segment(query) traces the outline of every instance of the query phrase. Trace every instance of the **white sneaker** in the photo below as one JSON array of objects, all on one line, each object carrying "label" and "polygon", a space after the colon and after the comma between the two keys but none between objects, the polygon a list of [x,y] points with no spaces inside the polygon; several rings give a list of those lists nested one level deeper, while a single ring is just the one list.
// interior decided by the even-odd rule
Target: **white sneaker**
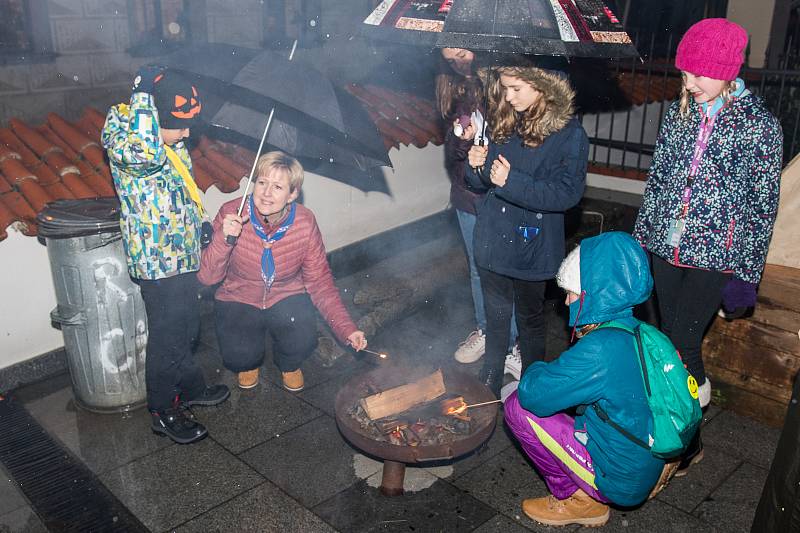
[{"label": "white sneaker", "polygon": [[500,400],[504,403],[511,394],[516,391],[518,387],[520,382],[517,380],[508,383],[501,388],[500,395]]},{"label": "white sneaker", "polygon": [[506,355],[504,372],[513,376],[516,380],[520,380],[522,367],[521,354],[518,345],[515,344],[511,352]]},{"label": "white sneaker", "polygon": [[710,382],[707,377],[703,384],[698,387],[698,398],[701,409],[705,407],[710,404],[711,392],[711,386]]},{"label": "white sneaker", "polygon": [[477,361],[484,355],[485,351],[486,337],[482,330],[478,329],[469,334],[469,336],[459,346],[454,355],[455,359],[461,363],[471,363]]}]

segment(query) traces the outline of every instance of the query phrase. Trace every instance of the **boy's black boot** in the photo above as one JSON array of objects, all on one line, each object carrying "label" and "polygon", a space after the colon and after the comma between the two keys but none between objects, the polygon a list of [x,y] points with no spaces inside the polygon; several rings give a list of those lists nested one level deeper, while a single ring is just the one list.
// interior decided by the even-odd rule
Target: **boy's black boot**
[{"label": "boy's black boot", "polygon": [[230,395],[230,390],[225,384],[219,384],[206,387],[201,394],[196,397],[184,400],[183,400],[182,404],[188,407],[193,406],[214,406],[223,403]]},{"label": "boy's black boot", "polygon": [[159,435],[168,437],[175,442],[181,444],[188,444],[196,442],[206,437],[208,433],[206,428],[192,417],[189,411],[175,407],[161,411],[151,411],[151,427],[153,432]]}]

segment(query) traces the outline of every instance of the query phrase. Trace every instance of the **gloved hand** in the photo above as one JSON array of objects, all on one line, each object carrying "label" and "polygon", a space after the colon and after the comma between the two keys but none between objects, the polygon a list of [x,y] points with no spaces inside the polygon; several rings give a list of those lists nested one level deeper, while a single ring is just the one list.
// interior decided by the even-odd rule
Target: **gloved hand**
[{"label": "gloved hand", "polygon": [[165,67],[157,65],[143,65],[138,70],[134,79],[132,88],[132,92],[143,92],[152,94],[155,82],[155,78],[165,70]]},{"label": "gloved hand", "polygon": [[756,284],[750,283],[734,277],[732,277],[727,283],[723,289],[722,294],[722,306],[725,313],[725,318],[730,320],[744,316],[748,311],[756,305]]}]

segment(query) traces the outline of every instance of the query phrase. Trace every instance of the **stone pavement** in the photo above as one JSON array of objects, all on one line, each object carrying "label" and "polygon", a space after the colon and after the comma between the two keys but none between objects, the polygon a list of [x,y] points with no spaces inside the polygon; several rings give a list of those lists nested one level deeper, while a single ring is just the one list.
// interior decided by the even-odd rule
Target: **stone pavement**
[{"label": "stone pavement", "polygon": [[[148,415],[143,409],[124,415],[98,415],[79,410],[75,406],[67,374],[16,390],[12,394],[65,451],[87,466],[95,480],[105,486],[149,531],[259,531],[300,532],[431,531],[519,532],[552,530],[528,520],[520,510],[521,499],[546,495],[546,487],[504,428],[500,413],[496,431],[481,452],[426,468],[408,467],[405,496],[390,498],[379,495],[382,464],[353,449],[339,434],[333,415],[334,398],[341,385],[356,374],[373,368],[373,360],[348,354],[327,369],[313,359],[304,366],[306,389],[297,395],[281,389],[279,372],[267,356],[259,387],[245,392],[234,387],[234,376],[222,367],[211,319],[207,314],[196,356],[211,380],[221,380],[232,387],[232,398],[220,407],[195,409],[196,415],[209,427],[210,437],[195,445],[180,446],[150,433]],[[651,532],[748,531],[773,454],[779,431],[713,406],[707,411],[702,435],[706,447],[705,460],[694,467],[686,477],[674,480],[658,498],[634,510],[613,510],[611,522],[599,531]],[[460,365],[451,359],[454,349],[473,327],[470,291],[465,277],[456,276],[400,321],[389,325],[370,340],[370,346],[408,364],[447,368],[457,365],[476,373],[480,363]],[[36,497],[30,498],[0,465],[0,532],[29,532],[48,531],[37,513]],[[548,307],[548,354],[555,357],[568,343],[562,303],[554,298]],[[459,243],[451,234],[408,249],[405,261],[435,261],[438,253]],[[370,268],[338,280],[340,289],[354,290],[370,272]]]}]

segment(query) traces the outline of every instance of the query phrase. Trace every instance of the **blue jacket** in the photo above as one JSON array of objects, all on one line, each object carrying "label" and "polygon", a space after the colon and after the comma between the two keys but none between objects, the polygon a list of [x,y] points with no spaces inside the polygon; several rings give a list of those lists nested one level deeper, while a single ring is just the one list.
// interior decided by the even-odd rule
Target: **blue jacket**
[{"label": "blue jacket", "polygon": [[650,169],[646,189],[633,234],[651,252],[677,266],[686,266],[718,271],[731,271],[738,278],[751,283],[759,283],[763,270],[777,212],[782,162],[783,139],[780,124],[759,98],[746,92],[733,98],[719,112],[697,175],[692,184],[692,192],[684,233],[677,248],[670,246],[667,239],[671,222],[682,210],[682,195],[685,187],[702,114],[699,106],[692,101],[689,117],[681,118],[678,101],[672,104],[663,122]]},{"label": "blue jacket", "polygon": [[[588,334],[550,363],[535,362],[525,372],[517,389],[521,406],[539,417],[546,417],[573,407],[598,403],[614,422],[645,442],[652,429],[652,417],[647,403],[633,338],[627,333],[612,329],[599,329]],[[580,251],[580,281],[585,300],[571,304],[582,307],[577,320],[577,325],[592,324],[615,320],[634,326],[638,322],[633,316],[633,306],[646,300],[653,287],[646,253],[630,235],[620,232],[610,232],[582,241]],[[665,461],[655,457],[647,450],[635,444],[597,416],[591,408],[575,418],[576,439],[585,443],[596,473],[595,482],[599,492],[617,505],[632,506],[644,501],[660,476]]]},{"label": "blue jacket", "polygon": [[[525,146],[516,134],[503,144],[490,143],[486,167],[487,171],[500,153],[510,162],[511,170],[504,186],[497,187],[484,183],[467,164],[466,181],[476,190],[489,190],[479,203],[474,238],[475,261],[478,266],[499,274],[528,281],[539,281],[553,278],[564,256],[564,211],[576,205],[582,197],[585,185],[588,155],[588,141],[585,131],[577,119],[571,118],[563,128],[549,135],[542,144],[534,148]],[[530,227],[529,238],[525,238],[517,231],[520,226]]]}]

